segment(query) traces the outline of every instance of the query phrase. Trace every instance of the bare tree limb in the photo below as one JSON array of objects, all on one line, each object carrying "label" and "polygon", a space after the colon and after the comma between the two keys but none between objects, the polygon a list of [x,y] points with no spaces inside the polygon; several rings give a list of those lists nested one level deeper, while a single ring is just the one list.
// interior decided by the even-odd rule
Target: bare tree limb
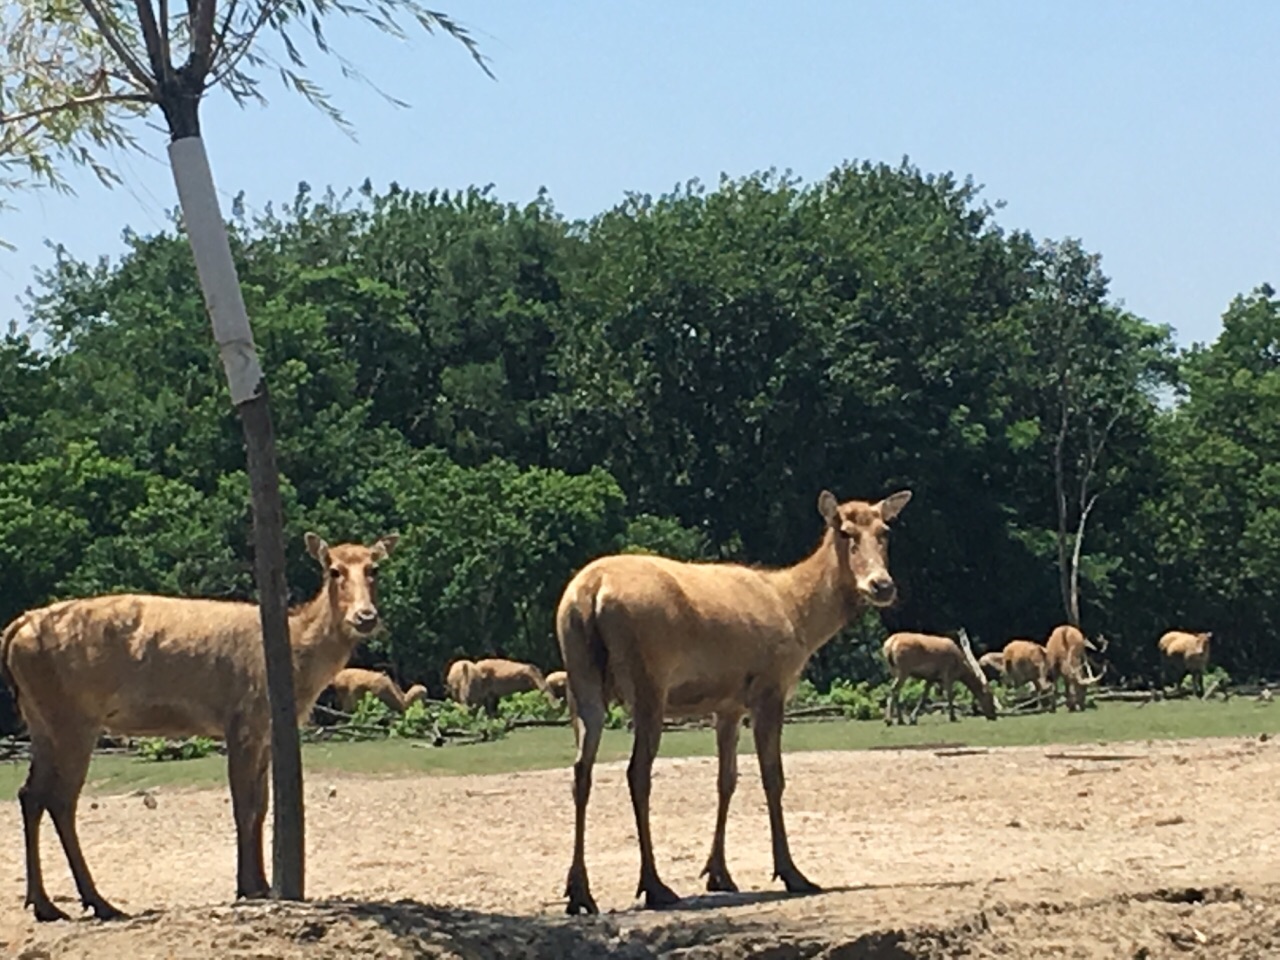
[{"label": "bare tree limb", "polygon": [[154,76],[162,91],[169,88],[172,77],[172,65],[163,55],[164,44],[157,23],[155,13],[150,0],[134,0],[135,9]]},{"label": "bare tree limb", "polygon": [[191,47],[187,65],[191,78],[202,85],[212,66],[211,47],[213,42],[216,7],[215,0],[194,0],[194,9],[190,26],[191,36]]},{"label": "bare tree limb", "polygon": [[172,66],[172,55],[169,20],[170,16],[168,0],[158,0],[159,6],[159,17],[161,52],[161,59],[168,66]]},{"label": "bare tree limb", "polygon": [[1070,579],[1070,608],[1069,612],[1073,624],[1078,626],[1080,621],[1079,602],[1079,574],[1085,528],[1089,514],[1099,498],[1100,493],[1096,492],[1089,499],[1082,509],[1078,522],[1071,562]]}]

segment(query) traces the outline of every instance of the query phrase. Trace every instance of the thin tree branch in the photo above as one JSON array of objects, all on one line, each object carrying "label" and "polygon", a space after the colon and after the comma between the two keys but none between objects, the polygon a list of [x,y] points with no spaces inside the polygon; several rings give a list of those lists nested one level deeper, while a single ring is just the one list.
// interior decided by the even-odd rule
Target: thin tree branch
[{"label": "thin tree branch", "polygon": [[119,58],[137,83],[154,98],[157,94],[156,83],[157,78],[151,77],[137,58],[127,49],[103,11],[95,0],[81,0],[83,6],[93,20],[103,38]]},{"label": "thin tree branch", "polygon": [[225,6],[223,22],[211,46],[210,53],[210,64],[212,72],[213,65],[217,63],[225,47],[226,40],[234,17],[239,5],[239,0],[228,0]]},{"label": "thin tree branch", "polygon": [[[39,108],[16,114],[0,115],[0,125],[23,122],[68,110],[104,103],[115,103],[128,102],[149,103],[153,101],[149,95],[136,93],[123,94],[113,93],[74,98],[55,105]],[[34,125],[27,133],[33,132],[38,125]]]}]

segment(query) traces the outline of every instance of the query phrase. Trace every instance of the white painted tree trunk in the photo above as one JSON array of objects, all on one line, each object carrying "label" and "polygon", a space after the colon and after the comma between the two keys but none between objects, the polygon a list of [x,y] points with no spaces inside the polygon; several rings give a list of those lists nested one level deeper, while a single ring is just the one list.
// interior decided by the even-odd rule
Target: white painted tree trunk
[{"label": "white painted tree trunk", "polygon": [[203,141],[197,134],[174,139],[168,146],[172,170],[203,294],[227,377],[232,401],[241,416],[245,436],[254,512],[255,572],[259,594],[271,720],[273,820],[273,894],[284,899],[304,898],[304,816],[301,761],[287,616],[282,513],[268,396]]}]

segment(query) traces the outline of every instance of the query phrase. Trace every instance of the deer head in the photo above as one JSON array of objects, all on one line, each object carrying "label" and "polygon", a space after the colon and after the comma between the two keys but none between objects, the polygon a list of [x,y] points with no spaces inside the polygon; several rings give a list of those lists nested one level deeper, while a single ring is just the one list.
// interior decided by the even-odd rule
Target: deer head
[{"label": "deer head", "polygon": [[400,538],[395,533],[382,537],[371,547],[354,544],[342,544],[332,547],[316,534],[309,532],[304,536],[308,551],[326,572],[328,597],[334,620],[356,636],[368,637],[382,624],[376,603],[377,597],[376,582],[379,562],[386,559]]},{"label": "deer head", "polygon": [[818,501],[818,511],[834,533],[842,567],[849,570],[855,590],[875,607],[888,607],[895,601],[897,594],[896,586],[888,570],[888,548],[889,526],[913,496],[910,490],[899,491],[874,504],[860,501],[850,501],[840,505],[832,492],[823,490]]}]

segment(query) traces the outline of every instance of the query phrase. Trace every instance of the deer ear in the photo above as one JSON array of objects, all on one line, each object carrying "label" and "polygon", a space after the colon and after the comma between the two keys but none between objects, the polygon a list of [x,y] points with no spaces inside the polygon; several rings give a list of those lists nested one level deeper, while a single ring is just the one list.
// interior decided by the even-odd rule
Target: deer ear
[{"label": "deer ear", "polygon": [[912,498],[912,490],[902,490],[891,495],[882,500],[878,506],[883,520],[887,523],[895,519]]},{"label": "deer ear", "polygon": [[307,532],[304,537],[308,552],[311,556],[319,562],[322,566],[327,567],[329,563],[329,548],[326,542],[316,534],[312,532]]},{"label": "deer ear", "polygon": [[399,534],[394,533],[382,536],[373,546],[372,551],[374,559],[379,561],[385,559],[394,549],[399,539]]},{"label": "deer ear", "polygon": [[839,529],[840,523],[839,506],[837,498],[829,490],[823,490],[818,498],[817,507],[820,514],[832,529]]}]

